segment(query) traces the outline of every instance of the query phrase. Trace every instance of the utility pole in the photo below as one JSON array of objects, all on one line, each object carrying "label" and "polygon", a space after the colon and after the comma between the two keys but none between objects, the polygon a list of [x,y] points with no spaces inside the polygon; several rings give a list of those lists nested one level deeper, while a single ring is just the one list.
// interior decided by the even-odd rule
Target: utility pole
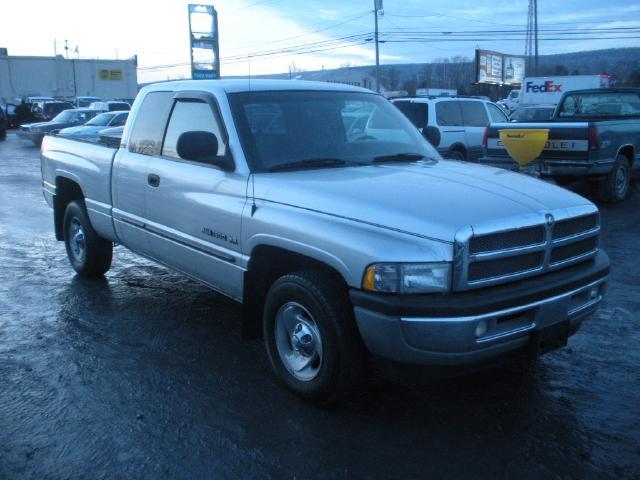
[{"label": "utility pole", "polygon": [[533,0],[534,2],[534,24],[535,46],[535,73],[537,76],[539,72],[538,63],[539,52],[538,43],[538,19],[537,0]]},{"label": "utility pole", "polygon": [[380,94],[379,68],[379,44],[378,21],[378,11],[383,9],[383,0],[374,0],[374,17],[375,31],[374,35],[375,49],[375,53],[376,65],[375,69],[376,85],[376,91]]},{"label": "utility pole", "polygon": [[65,50],[66,59],[68,60],[69,56],[69,51],[68,42],[69,41],[65,40],[64,50]]}]

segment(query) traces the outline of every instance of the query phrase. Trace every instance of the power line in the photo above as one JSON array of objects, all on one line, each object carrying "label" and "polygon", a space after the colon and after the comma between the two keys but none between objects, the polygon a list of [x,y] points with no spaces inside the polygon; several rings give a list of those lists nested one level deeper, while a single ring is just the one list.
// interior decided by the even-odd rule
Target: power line
[{"label": "power line", "polygon": [[[265,45],[277,43],[298,38],[300,38],[336,28],[364,17],[371,13],[367,11],[363,13],[356,16],[343,21],[336,24],[332,24],[327,26],[307,33],[294,36],[266,42],[260,42],[259,45]],[[248,47],[238,47],[238,48],[227,50],[232,52],[234,51],[241,50]],[[317,23],[306,26],[319,25]],[[300,28],[306,28],[305,26]],[[256,45],[255,43],[252,45]]]}]

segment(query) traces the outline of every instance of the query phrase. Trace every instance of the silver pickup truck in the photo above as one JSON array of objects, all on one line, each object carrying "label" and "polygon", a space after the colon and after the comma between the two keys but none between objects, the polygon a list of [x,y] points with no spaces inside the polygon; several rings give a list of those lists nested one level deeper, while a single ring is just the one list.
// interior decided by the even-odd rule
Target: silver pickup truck
[{"label": "silver pickup truck", "polygon": [[585,198],[544,182],[505,170],[442,159],[403,114],[382,97],[364,89],[320,82],[254,81],[181,81],[144,87],[133,106],[119,148],[48,135],[42,145],[43,194],[53,210],[56,239],[64,240],[71,265],[82,276],[103,275],[109,268],[116,243],[205,284],[243,304],[243,331],[246,336],[263,336],[271,364],[281,381],[298,395],[321,402],[337,401],[355,388],[373,359],[382,358],[400,364],[471,366],[516,352],[539,354],[563,345],[602,300],[609,267],[608,256],[598,248],[600,220],[597,208]]}]

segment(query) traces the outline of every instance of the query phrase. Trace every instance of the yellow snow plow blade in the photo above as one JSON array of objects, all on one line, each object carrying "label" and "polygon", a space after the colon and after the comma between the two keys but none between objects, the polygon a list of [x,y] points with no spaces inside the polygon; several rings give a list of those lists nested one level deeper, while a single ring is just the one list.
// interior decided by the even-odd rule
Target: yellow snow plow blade
[{"label": "yellow snow plow blade", "polygon": [[536,159],[543,150],[548,138],[549,129],[504,129],[499,131],[499,136],[509,155],[521,166],[526,165]]}]

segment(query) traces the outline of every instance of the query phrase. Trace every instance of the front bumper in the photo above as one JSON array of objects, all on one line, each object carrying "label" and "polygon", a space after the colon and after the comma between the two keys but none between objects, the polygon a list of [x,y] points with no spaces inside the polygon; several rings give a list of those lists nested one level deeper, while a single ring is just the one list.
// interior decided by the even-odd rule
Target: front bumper
[{"label": "front bumper", "polygon": [[[532,162],[524,167],[523,171],[536,174],[545,177],[554,177],[567,176],[574,177],[600,175],[607,175],[611,170],[615,159],[602,159],[598,160],[578,159],[540,159]],[[484,156],[479,159],[479,163],[500,168],[518,171],[520,170],[518,165],[511,157],[505,156]]]},{"label": "front bumper", "polygon": [[358,328],[365,344],[372,355],[396,362],[421,365],[468,365],[480,362],[528,346],[535,331],[568,320],[571,334],[576,332],[584,319],[596,310],[603,297],[609,269],[609,259],[603,251],[587,265],[578,265],[550,274],[505,285],[452,294],[436,296],[403,297],[374,294],[357,290],[350,291]]}]

